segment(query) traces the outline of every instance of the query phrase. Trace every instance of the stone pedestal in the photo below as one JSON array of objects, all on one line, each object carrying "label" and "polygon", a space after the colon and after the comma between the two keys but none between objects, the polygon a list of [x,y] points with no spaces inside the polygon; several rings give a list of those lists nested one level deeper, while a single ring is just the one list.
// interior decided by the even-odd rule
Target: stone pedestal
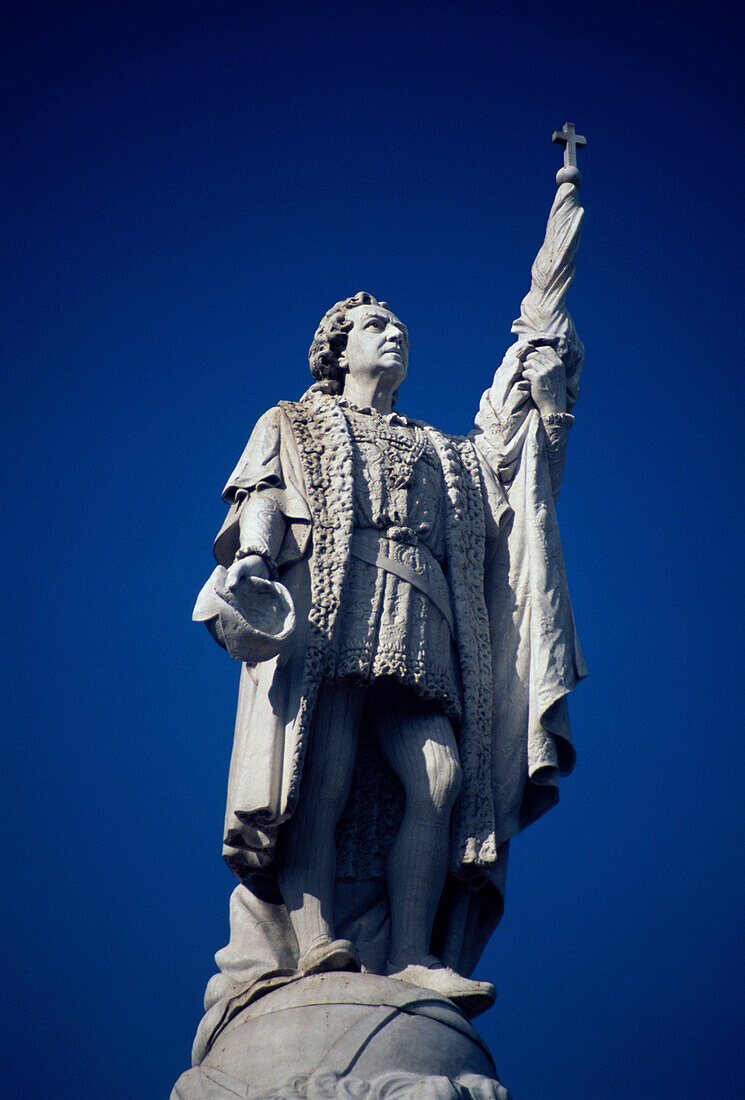
[{"label": "stone pedestal", "polygon": [[236,1012],[218,1032],[201,1064],[179,1077],[170,1100],[294,1100],[299,1097],[308,1100],[403,1100],[410,1097],[427,1100],[509,1100],[509,1092],[500,1084],[492,1058],[483,1040],[462,1013],[446,998],[427,990],[382,976],[341,972],[295,979]]}]

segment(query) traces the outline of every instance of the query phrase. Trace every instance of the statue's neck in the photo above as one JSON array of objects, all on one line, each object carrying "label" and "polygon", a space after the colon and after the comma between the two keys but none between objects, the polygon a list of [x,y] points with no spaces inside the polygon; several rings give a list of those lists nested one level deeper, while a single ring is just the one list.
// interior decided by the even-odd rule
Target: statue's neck
[{"label": "statue's neck", "polygon": [[352,378],[347,375],[344,382],[343,395],[344,399],[359,408],[372,408],[383,415],[393,412],[393,399],[395,390],[388,379],[366,379]]}]

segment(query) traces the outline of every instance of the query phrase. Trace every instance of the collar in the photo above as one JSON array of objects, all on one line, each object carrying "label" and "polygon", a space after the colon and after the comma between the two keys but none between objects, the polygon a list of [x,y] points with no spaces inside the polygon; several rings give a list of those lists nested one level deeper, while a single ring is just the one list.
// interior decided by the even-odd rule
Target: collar
[{"label": "collar", "polygon": [[370,406],[361,407],[356,405],[342,395],[335,395],[332,399],[342,408],[355,413],[366,415],[383,420],[388,424],[409,427],[414,426],[412,421],[403,414],[398,413],[394,410],[386,414],[382,414]]}]

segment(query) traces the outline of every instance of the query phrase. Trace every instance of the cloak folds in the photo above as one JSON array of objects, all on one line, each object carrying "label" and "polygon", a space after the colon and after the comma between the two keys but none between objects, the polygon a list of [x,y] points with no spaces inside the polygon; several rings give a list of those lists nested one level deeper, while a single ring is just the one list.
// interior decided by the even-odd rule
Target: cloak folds
[{"label": "cloak folds", "polygon": [[[570,770],[574,759],[564,699],[584,670],[575,633],[561,554],[544,433],[537,411],[526,409],[512,421],[509,440],[486,393],[472,438],[448,437],[426,426],[442,467],[446,497],[448,570],[463,685],[463,718],[458,737],[463,781],[451,824],[451,875],[503,891],[504,842],[557,801],[557,776]],[[252,492],[271,492],[289,523],[278,559],[279,576],[292,594],[300,628],[288,653],[255,667],[243,667],[229,784],[224,856],[240,879],[271,866],[278,827],[291,815],[297,802],[308,731],[318,687],[330,668],[334,626],[341,603],[352,534],[352,458],[347,424],[334,398],[312,392],[299,403],[284,403],[262,417],[225,491],[233,506],[216,542],[217,561],[229,566],[235,549],[240,507]],[[522,369],[509,354],[499,371]],[[505,490],[503,470],[509,468],[512,477]],[[490,904],[501,912],[501,897]]]},{"label": "cloak folds", "polygon": [[[533,270],[533,284],[513,329],[518,336],[481,400],[475,427],[468,438],[447,436],[423,424],[440,461],[446,497],[447,570],[463,684],[463,717],[458,736],[463,782],[451,821],[450,870],[435,924],[432,949],[460,974],[470,974],[501,915],[509,840],[558,801],[558,777],[569,772],[574,763],[566,696],[586,673],[571,611],[554,503],[560,480],[567,423],[546,426],[532,403],[514,387],[522,376],[524,355],[534,343],[551,343],[565,362],[570,400],[575,398],[583,351],[564,305],[582,218],[574,187],[566,183],[557,192],[545,240]],[[301,785],[303,760],[318,687],[332,668],[333,636],[349,561],[353,518],[352,448],[344,416],[335,400],[314,386],[302,400],[270,410],[259,422],[223,494],[232,507],[214,545],[218,563],[229,567],[237,550],[240,512],[254,492],[273,495],[288,524],[277,559],[279,577],[293,595],[298,628],[291,647],[274,660],[242,669],[225,825],[225,859],[242,882],[231,898],[231,942],[216,957],[221,970],[209,983],[193,1057],[198,1063],[227,1020],[270,984],[291,979],[298,951],[287,914],[277,896],[265,890],[262,875],[271,868],[278,831],[293,812]],[[338,883],[337,934],[354,939],[371,971],[385,955],[386,898],[363,874],[357,883]],[[365,816],[364,798],[351,817]]]},{"label": "cloak folds", "polygon": [[[226,829],[227,861],[240,876],[271,863],[276,828],[291,815],[297,802],[309,726],[321,678],[333,675],[334,628],[343,600],[352,537],[353,497],[351,441],[345,419],[334,397],[313,393],[298,404],[286,403],[264,416],[256,444],[252,440],[228,487],[228,496],[257,491],[255,471],[271,469],[274,489],[288,488],[288,476],[280,466],[280,455],[294,451],[304,479],[289,490],[306,500],[312,528],[309,554],[279,573],[293,595],[307,602],[310,581],[310,599],[295,618],[309,621],[305,637],[297,639],[284,667],[278,661],[244,672],[237,724]],[[483,590],[485,534],[484,478],[490,480],[489,507],[493,529],[509,509],[493,475],[481,467],[476,449],[469,440],[450,438],[426,427],[442,467],[445,494],[448,571],[463,686],[463,712],[458,741],[464,782],[452,823],[451,868],[457,876],[463,871],[491,873],[497,861],[490,760],[491,671],[488,619]],[[367,810],[363,804],[349,816],[363,819]],[[271,693],[272,707],[263,706]]]}]

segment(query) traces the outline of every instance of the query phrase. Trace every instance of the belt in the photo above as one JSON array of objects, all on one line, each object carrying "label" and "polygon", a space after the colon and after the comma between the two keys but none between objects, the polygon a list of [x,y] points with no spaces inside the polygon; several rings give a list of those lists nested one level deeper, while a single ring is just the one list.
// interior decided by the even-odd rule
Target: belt
[{"label": "belt", "polygon": [[[387,555],[381,544],[381,536],[377,531],[357,529],[353,534],[351,544],[351,553],[360,560],[384,570],[398,577],[423,593],[437,608],[446,620],[451,632],[455,637],[455,625],[447,587],[447,582],[439,565],[433,557],[431,563],[425,559],[428,575],[423,576],[408,565]],[[436,583],[437,574],[441,580],[440,585]],[[432,575],[433,568],[438,572]],[[424,548],[418,547],[420,552]]]}]

